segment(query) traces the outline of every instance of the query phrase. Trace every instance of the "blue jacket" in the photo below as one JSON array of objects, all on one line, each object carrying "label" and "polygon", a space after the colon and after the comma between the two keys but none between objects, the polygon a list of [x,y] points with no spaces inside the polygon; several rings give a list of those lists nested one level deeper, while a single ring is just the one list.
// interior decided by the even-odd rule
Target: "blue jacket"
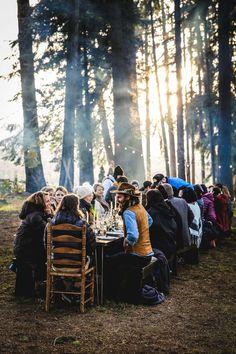
[{"label": "blue jacket", "polygon": [[179,189],[179,188],[184,186],[185,187],[189,187],[193,188],[193,185],[190,183],[189,183],[182,179],[177,177],[167,177],[167,183],[169,183],[169,184],[177,189]]}]

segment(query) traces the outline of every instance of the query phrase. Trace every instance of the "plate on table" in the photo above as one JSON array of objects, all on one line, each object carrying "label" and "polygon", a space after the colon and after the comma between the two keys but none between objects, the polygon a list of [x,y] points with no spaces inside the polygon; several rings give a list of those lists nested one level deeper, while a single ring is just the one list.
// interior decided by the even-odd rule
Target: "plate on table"
[{"label": "plate on table", "polygon": [[123,232],[118,230],[116,231],[107,231],[106,235],[109,236],[122,237],[123,236]]},{"label": "plate on table", "polygon": [[117,236],[111,236],[107,235],[109,236],[97,236],[96,239],[99,240],[106,240],[104,241],[114,240],[118,238]]}]

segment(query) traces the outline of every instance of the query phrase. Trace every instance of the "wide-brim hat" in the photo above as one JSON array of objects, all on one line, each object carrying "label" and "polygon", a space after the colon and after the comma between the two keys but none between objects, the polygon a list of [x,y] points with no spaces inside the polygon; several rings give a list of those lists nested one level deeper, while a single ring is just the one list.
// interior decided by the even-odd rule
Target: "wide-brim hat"
[{"label": "wide-brim hat", "polygon": [[116,190],[111,191],[111,193],[123,194],[128,195],[132,197],[136,197],[140,196],[140,192],[138,191],[136,191],[135,187],[131,184],[124,182],[120,184]]}]

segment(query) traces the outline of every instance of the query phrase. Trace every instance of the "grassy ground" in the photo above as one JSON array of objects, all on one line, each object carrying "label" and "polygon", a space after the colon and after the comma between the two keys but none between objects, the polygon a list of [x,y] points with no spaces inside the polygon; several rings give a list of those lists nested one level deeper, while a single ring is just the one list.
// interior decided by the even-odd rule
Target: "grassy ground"
[{"label": "grassy ground", "polygon": [[85,314],[81,315],[76,307],[56,307],[46,314],[44,310],[44,300],[39,298],[34,301],[24,300],[17,300],[13,297],[15,274],[7,269],[12,257],[13,235],[19,223],[18,216],[18,210],[23,200],[18,199],[9,205],[3,205],[0,209],[1,246],[0,251],[0,346],[0,352],[9,354],[14,353],[173,353],[216,353],[220,354],[236,353],[236,307],[235,303],[236,285],[235,275],[236,265],[236,236],[229,238],[216,248],[200,255],[199,266],[186,266],[179,269],[178,276],[171,280],[171,294],[163,304],[151,307],[122,304],[108,303],[104,306],[89,308]]}]

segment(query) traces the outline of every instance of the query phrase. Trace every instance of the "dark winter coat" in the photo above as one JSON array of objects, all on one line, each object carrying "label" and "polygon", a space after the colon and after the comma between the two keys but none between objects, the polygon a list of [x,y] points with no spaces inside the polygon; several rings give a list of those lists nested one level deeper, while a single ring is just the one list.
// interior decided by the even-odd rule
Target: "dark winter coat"
[{"label": "dark winter coat", "polygon": [[189,228],[194,218],[194,216],[186,201],[184,199],[175,197],[172,197],[168,199],[169,204],[172,206],[175,212],[176,216],[176,220],[178,227],[177,244],[177,248],[187,247],[191,245],[191,238]]},{"label": "dark winter coat", "polygon": [[[68,211],[61,210],[56,214],[52,220],[52,224],[55,225],[62,224],[66,224],[64,223],[70,224],[81,227],[83,223],[83,221],[81,218],[77,217],[73,214],[66,212]],[[95,235],[90,226],[86,223],[87,232],[86,233],[86,253],[91,256],[92,254],[96,244]]]},{"label": "dark winter coat", "polygon": [[87,202],[84,199],[80,199],[79,209],[81,210],[84,215],[84,217],[87,222],[88,219],[88,222],[90,225],[93,221],[94,217],[94,210],[93,205]]},{"label": "dark winter coat", "polygon": [[152,248],[160,249],[165,255],[168,259],[175,251],[176,247],[177,225],[174,218],[174,214],[165,202],[153,202],[147,206],[147,210],[148,214],[153,218],[153,222],[149,230]]},{"label": "dark winter coat", "polygon": [[14,244],[14,254],[17,260],[24,263],[28,265],[34,269],[41,268],[46,261],[46,251],[44,245],[44,233],[47,220],[49,216],[45,214],[41,206],[29,202],[25,202],[22,208],[22,210],[19,216],[22,221],[16,233],[16,236]]}]

